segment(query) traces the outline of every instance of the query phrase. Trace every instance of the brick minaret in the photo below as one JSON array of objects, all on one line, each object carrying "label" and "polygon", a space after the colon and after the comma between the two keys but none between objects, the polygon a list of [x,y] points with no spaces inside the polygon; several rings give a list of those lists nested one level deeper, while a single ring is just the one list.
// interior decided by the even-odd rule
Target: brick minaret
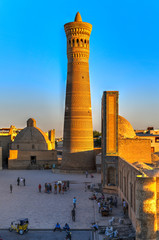
[{"label": "brick minaret", "polygon": [[92,28],[91,24],[82,21],[80,13],[78,12],[75,17],[75,21],[68,23],[64,26],[67,38],[67,56],[68,60],[67,81],[66,96],[65,109],[64,132],[64,138],[63,155],[62,168],[64,169],[71,168],[69,169],[75,168],[90,169],[94,168],[93,149],[93,134],[92,121],[91,98],[90,92],[89,69],[89,40]]}]

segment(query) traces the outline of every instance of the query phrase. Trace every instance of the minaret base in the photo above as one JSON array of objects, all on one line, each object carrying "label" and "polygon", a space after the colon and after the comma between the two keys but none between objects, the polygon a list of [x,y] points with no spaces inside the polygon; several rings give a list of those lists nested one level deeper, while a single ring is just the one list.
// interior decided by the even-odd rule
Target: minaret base
[{"label": "minaret base", "polygon": [[61,169],[61,170],[78,171],[94,171],[96,169],[95,160],[95,154],[94,150],[90,151],[78,152],[73,153],[69,153],[63,152],[62,162]]}]

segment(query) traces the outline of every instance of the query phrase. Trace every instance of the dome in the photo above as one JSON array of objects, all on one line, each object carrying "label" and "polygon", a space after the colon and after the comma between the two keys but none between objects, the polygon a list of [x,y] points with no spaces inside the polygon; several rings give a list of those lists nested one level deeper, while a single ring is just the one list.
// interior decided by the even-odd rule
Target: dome
[{"label": "dome", "polygon": [[15,138],[13,143],[12,144],[12,149],[29,150],[33,149],[38,150],[51,150],[52,148],[51,142],[49,140],[47,136],[42,130],[37,127],[36,126],[36,122],[33,118],[29,118],[27,122],[27,127],[26,127],[22,130],[20,132]]},{"label": "dome", "polygon": [[132,126],[131,125],[126,119],[119,115],[118,118],[118,132],[119,138],[134,138],[136,135]]},{"label": "dome", "polygon": [[46,143],[47,137],[39,128],[35,127],[27,127],[20,131],[20,132],[16,137],[14,141],[14,143],[26,143],[30,142],[35,143]]},{"label": "dome", "polygon": [[27,122],[27,127],[36,127],[36,120],[32,118],[29,118]]},{"label": "dome", "polygon": [[82,22],[82,20],[81,16],[79,12],[78,11],[75,17],[75,20],[73,21],[78,22]]}]

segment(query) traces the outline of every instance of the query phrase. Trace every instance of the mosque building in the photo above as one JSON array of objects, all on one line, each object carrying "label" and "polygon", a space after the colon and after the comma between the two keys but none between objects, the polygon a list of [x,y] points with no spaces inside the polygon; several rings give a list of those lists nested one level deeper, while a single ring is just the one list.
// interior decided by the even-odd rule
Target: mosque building
[{"label": "mosque building", "polygon": [[159,169],[154,166],[151,157],[151,140],[144,138],[143,139],[136,135],[130,123],[118,114],[118,91],[107,91],[103,93],[102,102],[102,174],[101,172],[102,179],[103,191],[113,194],[114,193],[119,195],[121,199],[126,201],[127,205],[128,215],[131,220],[133,225],[136,230],[136,240],[158,240],[157,232],[159,229]]}]

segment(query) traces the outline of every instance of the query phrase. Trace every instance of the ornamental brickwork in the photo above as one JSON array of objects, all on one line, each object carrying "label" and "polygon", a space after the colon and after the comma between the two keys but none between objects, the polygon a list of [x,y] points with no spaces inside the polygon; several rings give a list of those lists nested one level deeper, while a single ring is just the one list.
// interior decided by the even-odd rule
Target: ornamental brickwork
[{"label": "ornamental brickwork", "polygon": [[[79,163],[75,162],[80,160],[74,159],[71,155],[69,158],[69,154],[75,153],[79,153],[83,152],[81,156],[83,156],[84,152],[87,152],[87,157],[90,150],[91,152],[90,157],[91,159],[88,159],[89,165],[89,169],[94,168],[94,159],[92,159],[93,144],[93,133],[92,120],[91,97],[90,91],[89,68],[89,40],[92,28],[91,24],[83,22],[79,13],[77,13],[76,17],[74,22],[67,23],[64,27],[65,29],[67,40],[67,56],[68,60],[67,73],[67,80],[66,95],[65,108],[64,131],[63,158],[62,164],[62,168],[67,168],[67,162],[69,162],[69,168],[74,167],[80,166],[80,161]],[[82,161],[83,168],[87,169],[87,160],[83,163]],[[92,168],[90,163],[92,160]]]}]

